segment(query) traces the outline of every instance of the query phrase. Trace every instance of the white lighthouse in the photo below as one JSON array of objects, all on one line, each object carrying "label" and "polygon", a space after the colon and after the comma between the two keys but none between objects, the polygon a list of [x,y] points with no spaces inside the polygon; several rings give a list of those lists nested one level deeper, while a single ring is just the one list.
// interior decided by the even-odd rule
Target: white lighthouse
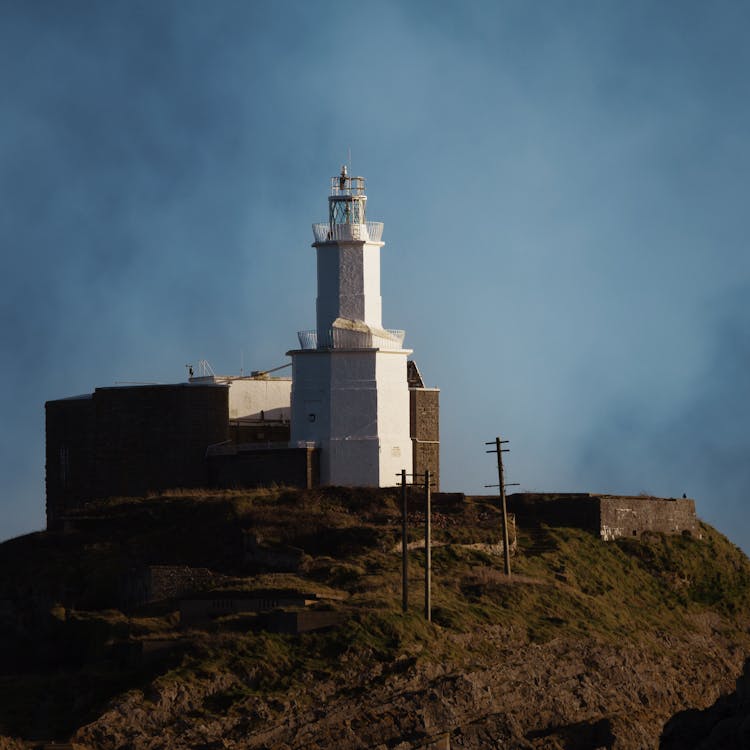
[{"label": "white lighthouse", "polygon": [[332,178],[327,223],[313,225],[317,262],[317,330],[299,332],[300,349],[288,353],[292,358],[291,445],[314,443],[320,450],[321,483],[354,486],[394,486],[401,469],[412,472],[412,445],[410,435],[407,357],[412,351],[403,348],[404,331],[383,329],[380,287],[380,255],[383,224],[366,220],[365,179],[349,175],[343,166],[340,175]]}]

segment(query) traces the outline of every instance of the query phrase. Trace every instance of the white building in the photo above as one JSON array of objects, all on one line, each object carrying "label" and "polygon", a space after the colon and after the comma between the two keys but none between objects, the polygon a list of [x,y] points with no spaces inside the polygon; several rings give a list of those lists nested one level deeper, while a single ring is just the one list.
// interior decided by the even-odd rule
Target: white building
[{"label": "white building", "polygon": [[269,377],[265,374],[243,376],[207,375],[189,378],[190,383],[209,383],[224,384],[229,387],[228,400],[228,413],[229,421],[252,422],[289,422],[291,415],[291,377]]},{"label": "white building", "polygon": [[380,284],[380,255],[383,224],[366,221],[365,179],[361,177],[351,177],[343,167],[341,174],[331,180],[328,223],[313,225],[317,262],[317,330],[299,332],[300,349],[288,352],[292,359],[291,446],[313,443],[320,449],[320,478],[322,483],[355,486],[393,486],[401,469],[412,472],[412,443],[410,435],[407,357],[412,351],[403,348],[404,332],[382,328]]}]

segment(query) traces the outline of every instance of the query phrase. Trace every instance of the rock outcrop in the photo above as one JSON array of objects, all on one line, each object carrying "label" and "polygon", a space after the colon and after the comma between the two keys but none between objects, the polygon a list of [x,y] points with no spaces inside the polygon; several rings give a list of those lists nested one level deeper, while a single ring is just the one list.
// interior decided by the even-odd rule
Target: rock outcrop
[{"label": "rock outcrop", "polygon": [[[280,694],[239,697],[253,685],[253,677],[243,680],[230,673],[221,673],[191,684],[166,684],[145,695],[137,691],[116,702],[96,721],[76,732],[75,741],[88,747],[109,750],[125,747],[141,750],[223,747],[246,750],[273,747],[291,750],[337,748],[412,747],[441,732],[450,732],[452,748],[542,748],[639,750],[656,747],[663,724],[678,705],[702,705],[715,699],[738,671],[738,656],[711,642],[710,633],[699,634],[690,642],[664,641],[662,654],[608,644],[558,638],[544,644],[530,644],[507,629],[491,628],[482,632],[482,653],[468,653],[460,662],[426,663],[404,654],[388,664],[382,664],[370,653],[343,653],[336,674],[325,676],[312,672],[298,674],[298,687]],[[462,639],[445,634],[443,648],[463,650]],[[215,715],[205,707],[220,704],[234,695],[230,710]],[[690,657],[675,658],[675,647],[690,651]]]},{"label": "rock outcrop", "polygon": [[750,746],[750,659],[745,664],[743,674],[736,680],[736,690],[731,694],[721,696],[713,705],[703,710],[691,709],[679,713],[670,719],[665,726],[660,746],[661,750],[747,750]]}]

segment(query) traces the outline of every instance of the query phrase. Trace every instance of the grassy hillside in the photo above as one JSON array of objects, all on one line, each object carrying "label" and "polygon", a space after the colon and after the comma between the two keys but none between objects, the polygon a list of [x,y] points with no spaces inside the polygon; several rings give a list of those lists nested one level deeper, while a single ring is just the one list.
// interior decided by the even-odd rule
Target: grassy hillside
[{"label": "grassy hillside", "polygon": [[[375,733],[415,745],[438,731],[452,731],[455,746],[482,747],[482,731],[530,747],[593,747],[611,734],[624,747],[655,747],[659,728],[672,712],[698,704],[707,705],[730,687],[750,644],[750,561],[735,547],[709,526],[702,525],[702,539],[654,534],[643,540],[604,543],[583,531],[568,528],[519,533],[511,580],[502,575],[502,560],[489,546],[499,541],[499,515],[493,502],[482,500],[436,504],[433,525],[433,623],[421,617],[424,551],[410,551],[411,607],[405,616],[400,610],[400,510],[395,491],[334,489],[303,492],[284,490],[208,494],[176,492],[144,499],[123,499],[85,508],[71,533],[31,535],[0,545],[0,598],[15,602],[15,619],[1,620],[0,677],[0,734],[64,740],[85,724],[77,739],[94,747],[176,747],[177,737],[231,747],[377,746]],[[180,629],[175,601],[121,612],[120,593],[130,571],[146,564],[175,564],[207,567],[222,575],[227,588],[296,588],[319,593],[326,607],[340,612],[345,624],[329,631],[290,636],[262,632],[253,617],[234,614],[196,629]],[[161,658],[123,664],[112,656],[113,643],[156,641],[174,642]],[[264,549],[296,552],[299,563],[293,572],[275,572],[244,556],[248,537]],[[420,539],[420,501],[412,498],[410,539]],[[440,710],[430,720],[422,703],[432,690]],[[356,715],[372,714],[368,726],[352,727],[352,706]],[[302,716],[312,735],[296,741]],[[710,686],[681,684],[703,674]]]}]

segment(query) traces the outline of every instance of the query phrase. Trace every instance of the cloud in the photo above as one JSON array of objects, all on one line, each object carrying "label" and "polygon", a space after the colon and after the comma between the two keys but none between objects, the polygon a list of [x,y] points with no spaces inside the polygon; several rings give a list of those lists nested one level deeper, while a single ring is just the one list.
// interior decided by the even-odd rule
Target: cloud
[{"label": "cloud", "polygon": [[[0,538],[37,525],[43,485],[43,402],[121,380],[180,380],[186,363],[205,357],[219,370],[256,369],[281,364],[297,330],[312,327],[315,299],[310,224],[325,217],[327,181],[352,147],[354,170],[368,178],[370,218],[385,220],[383,263],[384,321],[404,329],[427,381],[442,388],[443,487],[476,492],[493,477],[481,444],[499,432],[513,440],[509,463],[514,481],[545,489],[659,490],[710,495],[721,528],[739,528],[741,483],[742,345],[742,291],[750,276],[744,201],[750,164],[747,11],[741,4],[658,6],[646,2],[528,6],[498,3],[389,2],[343,8],[337,3],[141,2],[114,5],[81,2],[9,4],[0,29],[0,227],[4,267],[0,282],[2,412],[6,423],[1,455]],[[708,483],[709,460],[724,468]]]},{"label": "cloud", "polygon": [[699,514],[747,547],[750,522],[747,512],[748,488],[750,484],[750,431],[750,387],[747,375],[750,363],[750,312],[747,303],[750,286],[742,284],[714,302],[712,344],[689,389],[679,392],[664,403],[654,404],[635,388],[605,414],[583,443],[578,458],[579,470],[597,481],[602,488],[633,492],[646,491],[674,496],[686,492],[697,500]]}]

